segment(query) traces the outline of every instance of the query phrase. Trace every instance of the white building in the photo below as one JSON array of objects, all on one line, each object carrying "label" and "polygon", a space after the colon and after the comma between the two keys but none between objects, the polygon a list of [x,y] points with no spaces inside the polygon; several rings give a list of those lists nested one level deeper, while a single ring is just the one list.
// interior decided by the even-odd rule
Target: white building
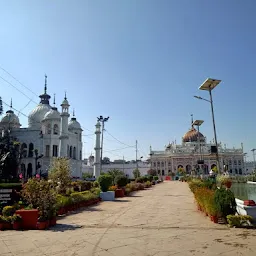
[{"label": "white building", "polygon": [[[70,119],[69,108],[70,106],[68,101],[66,95],[61,105],[61,114],[55,106],[55,97],[53,103],[53,108],[50,104],[50,100],[51,96],[47,94],[47,78],[45,75],[45,83],[44,94],[40,95],[40,102],[35,109],[32,110],[28,117],[28,128],[22,128],[18,116],[13,112],[12,108],[6,112],[5,116],[0,120],[0,130],[1,134],[9,131],[11,135],[20,142],[24,150],[24,154],[21,160],[21,171],[24,177],[30,177],[38,173],[47,174],[54,157],[66,157],[70,158],[70,163],[73,177],[81,177],[82,171],[82,131],[81,126],[74,116]],[[42,155],[42,157],[36,161],[35,149],[38,149],[38,156]]]},{"label": "white building", "polygon": [[[134,162],[115,163],[111,162],[110,164],[103,164],[102,167],[102,172],[107,172],[110,170],[117,169],[124,172],[124,174],[128,176],[130,178],[134,178],[133,172],[137,167],[136,163]],[[89,161],[85,163],[83,163],[83,172],[86,173],[93,175],[93,163],[94,159],[93,156],[90,156]],[[138,164],[138,168],[140,172],[141,176],[145,176],[150,168],[150,164],[149,164],[146,162],[139,161]]]},{"label": "white building", "polygon": [[[216,154],[212,153],[214,150],[215,143],[211,142],[207,143],[206,137],[201,133],[196,130],[193,125],[192,125],[188,132],[182,137],[182,144],[179,145],[174,142],[165,147],[165,150],[161,151],[155,151],[150,148],[150,152],[151,168],[157,171],[157,173],[164,176],[171,172],[176,173],[179,168],[183,168],[187,173],[191,173],[192,170],[198,170],[202,173],[208,174],[211,168],[217,165]],[[243,147],[241,144],[241,148],[235,149],[236,148],[230,149],[226,148],[226,145],[219,143],[218,148],[220,167],[223,172],[224,168],[224,164],[226,166],[228,171],[232,174],[242,174],[246,172],[244,162],[244,158]],[[198,160],[203,160],[204,164],[198,164]]]}]

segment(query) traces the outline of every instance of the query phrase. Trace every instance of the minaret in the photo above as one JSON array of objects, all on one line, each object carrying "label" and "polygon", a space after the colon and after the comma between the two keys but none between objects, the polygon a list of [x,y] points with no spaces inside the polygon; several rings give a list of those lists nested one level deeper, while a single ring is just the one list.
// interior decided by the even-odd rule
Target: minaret
[{"label": "minaret", "polygon": [[60,141],[59,148],[59,156],[62,157],[68,157],[68,151],[67,149],[69,136],[68,135],[68,120],[70,115],[69,114],[69,106],[70,106],[65,93],[65,97],[61,105],[62,109],[62,111],[60,115],[61,117],[60,138],[59,136]]},{"label": "minaret", "polygon": [[95,134],[96,134],[95,146],[94,150],[95,149],[94,167],[94,172],[93,174],[95,178],[98,178],[100,175],[100,160],[101,150],[100,143],[101,127],[99,120],[96,125],[95,124],[96,128]]}]

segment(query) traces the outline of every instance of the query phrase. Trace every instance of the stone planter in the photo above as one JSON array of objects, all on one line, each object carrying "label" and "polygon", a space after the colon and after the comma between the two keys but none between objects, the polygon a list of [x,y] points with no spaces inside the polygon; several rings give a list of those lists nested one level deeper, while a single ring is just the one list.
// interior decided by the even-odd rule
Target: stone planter
[{"label": "stone planter", "polygon": [[109,191],[105,192],[100,192],[100,198],[104,201],[114,201],[115,199],[115,192],[113,191]]},{"label": "stone planter", "polygon": [[38,214],[38,210],[37,209],[33,209],[31,210],[18,210],[17,209],[16,214],[19,214],[22,218],[22,228],[25,229],[36,229],[37,227]]}]

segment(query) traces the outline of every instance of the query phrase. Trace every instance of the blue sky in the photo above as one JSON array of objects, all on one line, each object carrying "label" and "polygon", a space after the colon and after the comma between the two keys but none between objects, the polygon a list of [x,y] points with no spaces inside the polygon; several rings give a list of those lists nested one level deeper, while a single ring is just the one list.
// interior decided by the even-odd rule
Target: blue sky
[{"label": "blue sky", "polygon": [[[84,135],[93,134],[98,115],[111,116],[105,127],[109,133],[126,145],[135,145],[136,138],[139,143],[139,156],[146,156],[150,145],[157,150],[162,150],[167,143],[176,139],[179,144],[182,136],[190,128],[190,115],[194,113],[194,118],[206,120],[200,131],[210,140],[213,138],[210,105],[206,102],[195,99],[193,94],[208,98],[208,94],[198,90],[199,85],[208,77],[221,79],[222,83],[213,92],[218,140],[230,147],[237,147],[244,143],[245,151],[251,156],[250,148],[256,147],[255,134],[255,109],[254,105],[256,91],[254,82],[256,37],[254,32],[256,24],[255,18],[256,4],[253,0],[241,1],[235,0],[215,1],[193,0],[129,0],[87,1],[83,0],[69,1],[58,0],[52,1],[11,1],[0,1],[0,66],[37,94],[42,93],[44,84],[44,73],[48,75],[48,92],[52,95],[56,93],[57,104],[61,104],[66,89],[69,101],[75,109],[76,116],[84,128]],[[3,101],[8,102],[13,98],[13,106],[27,115],[36,105],[32,102],[28,103],[30,98],[37,102],[38,98],[0,68],[0,91]],[[117,150],[126,146],[118,142],[106,133],[104,144],[105,150],[115,150],[104,154],[112,159],[122,158],[135,159],[135,148]],[[84,156],[88,156],[94,147],[94,136],[84,136]],[[27,126],[27,118],[20,115],[23,127]],[[23,94],[4,81],[3,78],[23,92]]]}]

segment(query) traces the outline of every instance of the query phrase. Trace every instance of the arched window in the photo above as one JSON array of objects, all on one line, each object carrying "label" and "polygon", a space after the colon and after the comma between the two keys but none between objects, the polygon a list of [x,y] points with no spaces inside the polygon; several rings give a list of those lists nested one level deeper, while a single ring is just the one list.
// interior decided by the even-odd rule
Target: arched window
[{"label": "arched window", "polygon": [[53,131],[54,134],[57,135],[59,134],[59,129],[57,124],[54,124]]},{"label": "arched window", "polygon": [[69,156],[69,145],[67,145],[67,156]]},{"label": "arched window", "polygon": [[81,142],[82,138],[82,134],[80,132],[79,134],[79,142]]},{"label": "arched window", "polygon": [[29,150],[28,157],[33,157],[34,146],[33,143],[30,143],[29,146]]},{"label": "arched window", "polygon": [[235,159],[234,161],[234,165],[237,165],[237,161]]},{"label": "arched window", "polygon": [[164,162],[163,163],[162,161],[161,166],[164,167]]},{"label": "arched window", "polygon": [[73,150],[73,159],[76,159],[76,147],[74,147]]},{"label": "arched window", "polygon": [[32,177],[32,163],[29,163],[27,169],[27,177],[30,178]]},{"label": "arched window", "polygon": [[22,153],[22,155],[25,159],[27,156],[27,144],[25,143],[23,143],[21,147]]},{"label": "arched window", "polygon": [[72,152],[73,154],[72,150],[73,150],[72,146],[70,146],[69,151],[69,157],[72,158]]},{"label": "arched window", "polygon": [[47,134],[51,134],[51,124],[48,124],[47,127]]},{"label": "arched window", "polygon": [[80,160],[82,160],[82,151],[80,149]]}]

